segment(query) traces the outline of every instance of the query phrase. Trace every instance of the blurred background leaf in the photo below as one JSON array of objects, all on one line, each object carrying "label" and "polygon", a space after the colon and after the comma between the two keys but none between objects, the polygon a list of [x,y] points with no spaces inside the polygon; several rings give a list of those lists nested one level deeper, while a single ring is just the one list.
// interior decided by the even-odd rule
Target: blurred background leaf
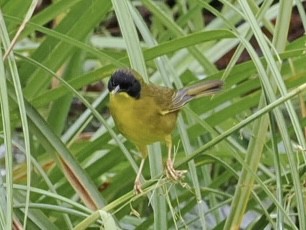
[{"label": "blurred background leaf", "polygon": [[[305,96],[306,81],[305,52],[306,39],[304,34],[306,22],[304,1],[204,1],[200,0],[162,1],[91,0],[39,1],[13,1],[5,0],[0,2],[2,18],[0,25],[1,29],[1,116],[1,135],[0,144],[1,168],[0,219],[1,229],[95,229],[100,227],[130,229],[306,229],[305,152],[306,119]],[[146,162],[143,175],[147,180],[144,186],[145,194],[136,196],[132,192],[136,169],[141,159],[134,146],[117,132],[107,108],[108,98],[106,83],[114,69],[131,66],[147,74],[151,82],[175,88],[179,88],[202,80],[221,79],[225,80],[225,89],[218,95],[193,101],[182,111],[177,128],[173,134],[176,157],[176,167],[190,170],[184,180],[175,184],[164,177],[160,156],[165,160],[166,147],[162,144],[152,148],[150,163]],[[129,17],[128,21],[116,20],[120,17]],[[131,37],[131,27],[137,28]]]}]

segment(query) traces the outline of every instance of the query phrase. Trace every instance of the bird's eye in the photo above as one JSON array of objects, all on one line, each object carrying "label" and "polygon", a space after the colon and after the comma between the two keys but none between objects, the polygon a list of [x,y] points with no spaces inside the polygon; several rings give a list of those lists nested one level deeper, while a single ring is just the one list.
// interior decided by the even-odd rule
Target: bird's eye
[{"label": "bird's eye", "polygon": [[111,85],[114,86],[116,85],[115,80],[113,78],[111,81]]},{"label": "bird's eye", "polygon": [[108,88],[110,92],[116,87],[116,81],[112,78],[111,78],[108,83]]}]

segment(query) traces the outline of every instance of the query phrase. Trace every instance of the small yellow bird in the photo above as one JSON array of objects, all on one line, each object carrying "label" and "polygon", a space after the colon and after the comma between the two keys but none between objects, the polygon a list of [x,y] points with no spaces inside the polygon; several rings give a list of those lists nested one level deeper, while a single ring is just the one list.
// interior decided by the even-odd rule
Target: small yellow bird
[{"label": "small yellow bird", "polygon": [[110,101],[109,106],[110,112],[119,131],[129,140],[135,144],[142,156],[142,159],[135,181],[134,189],[136,193],[141,193],[141,186],[140,177],[148,151],[147,145],[160,141],[166,143],[168,150],[168,158],[166,164],[166,171],[168,176],[175,180],[180,179],[186,171],[179,171],[174,169],[174,163],[172,159],[172,141],[171,134],[176,125],[178,113],[185,104],[194,99],[204,96],[210,96],[221,90],[223,86],[223,81],[217,80],[203,82],[177,90],[151,84],[146,84],[138,73],[131,69],[120,69],[113,73],[108,83],[108,89],[110,93]]}]

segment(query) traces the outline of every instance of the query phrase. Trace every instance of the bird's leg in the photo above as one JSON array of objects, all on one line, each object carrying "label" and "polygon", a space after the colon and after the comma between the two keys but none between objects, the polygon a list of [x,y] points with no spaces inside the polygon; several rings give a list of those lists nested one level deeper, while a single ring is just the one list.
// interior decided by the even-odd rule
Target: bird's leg
[{"label": "bird's leg", "polygon": [[176,181],[182,178],[187,171],[188,170],[175,170],[174,167],[174,162],[172,156],[172,143],[171,136],[166,139],[166,143],[168,148],[168,158],[166,164],[166,171],[167,177],[172,179]]},{"label": "bird's leg", "polygon": [[144,166],[145,160],[148,154],[148,151],[147,146],[143,145],[137,145],[138,150],[140,153],[142,157],[142,159],[136,176],[134,184],[134,192],[137,194],[139,194],[143,192],[141,187],[142,187],[141,179],[142,171]]},{"label": "bird's leg", "polygon": [[143,192],[141,186],[142,188],[141,180],[140,182],[142,170],[145,162],[145,158],[144,157],[141,161],[137,174],[135,179],[134,186],[134,192],[137,194],[139,194]]}]

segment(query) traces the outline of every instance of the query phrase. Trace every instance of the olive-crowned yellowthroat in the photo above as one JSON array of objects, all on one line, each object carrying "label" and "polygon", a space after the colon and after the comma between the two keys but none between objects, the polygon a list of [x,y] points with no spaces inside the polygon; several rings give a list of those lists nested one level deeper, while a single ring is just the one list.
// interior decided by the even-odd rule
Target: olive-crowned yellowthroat
[{"label": "olive-crowned yellowthroat", "polygon": [[141,188],[140,177],[148,151],[147,150],[147,145],[160,141],[165,142],[168,148],[168,157],[166,165],[167,175],[176,180],[183,176],[184,171],[175,170],[173,166],[172,154],[172,141],[171,134],[175,127],[178,113],[183,106],[190,101],[199,97],[212,95],[221,90],[223,85],[223,81],[217,80],[203,82],[177,90],[151,84],[146,84],[138,73],[131,69],[120,69],[113,73],[108,83],[108,88],[110,92],[110,99],[109,108],[112,116],[119,131],[129,140],[134,143],[142,155],[142,160],[135,181],[134,190],[138,193],[142,192]]}]

